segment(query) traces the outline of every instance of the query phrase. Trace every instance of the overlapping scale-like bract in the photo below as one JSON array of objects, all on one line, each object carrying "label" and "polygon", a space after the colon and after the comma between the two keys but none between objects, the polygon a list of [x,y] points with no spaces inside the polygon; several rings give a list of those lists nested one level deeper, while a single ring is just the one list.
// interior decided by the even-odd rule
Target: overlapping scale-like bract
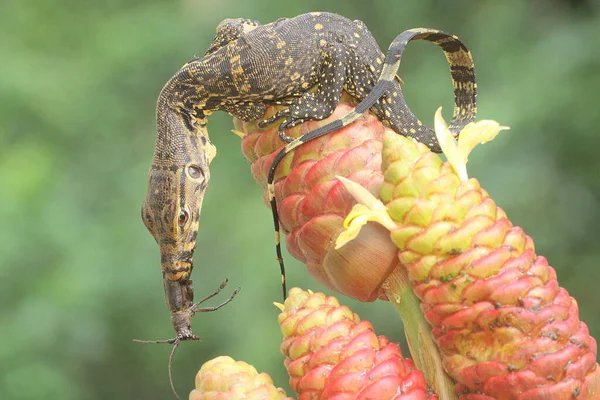
[{"label": "overlapping scale-like bract", "polygon": [[[305,144],[286,156],[277,169],[275,191],[282,231],[287,234],[286,240],[287,248],[292,255],[306,264],[309,273],[322,283],[336,291],[363,301],[372,301],[381,296],[380,285],[397,265],[397,249],[389,237],[389,232],[376,224],[369,224],[355,241],[341,249],[335,250],[335,239],[344,228],[343,220],[356,202],[335,177],[341,175],[360,183],[374,194],[378,192],[383,178],[381,172],[381,138],[385,129],[375,117],[369,114],[349,126]],[[266,129],[258,129],[256,123],[244,123],[235,119],[236,132],[243,136],[242,147],[244,155],[252,164],[252,173],[259,184],[266,187],[269,168],[277,150],[284,146],[277,133],[277,125]],[[345,103],[339,105],[332,116],[322,121],[311,121],[286,131],[289,136],[297,137],[344,115],[353,109],[352,105]],[[270,107],[265,118],[273,114],[278,108]]]},{"label": "overlapping scale-like bract", "polygon": [[280,348],[286,358],[285,365],[290,376],[290,385],[299,395],[298,399],[359,400],[375,399],[382,400],[403,400],[438,399],[435,395],[430,394],[422,373],[415,368],[411,360],[403,358],[397,344],[389,342],[386,337],[376,335],[371,324],[367,321],[363,321],[347,307],[341,306],[337,299],[318,293],[307,292],[294,288],[290,292],[279,318],[284,339]]},{"label": "overlapping scale-like bract", "polygon": [[[585,324],[579,321],[577,303],[557,282],[556,274],[544,257],[536,255],[533,240],[511,222],[475,179],[462,182],[453,169],[425,147],[384,128],[371,114],[356,123],[295,149],[277,169],[276,194],[283,231],[287,233],[287,247],[295,257],[306,263],[311,274],[332,289],[363,301],[372,301],[383,293],[380,286],[396,267],[406,268],[443,358],[445,368],[456,382],[457,391],[463,400],[540,400],[555,399],[600,400],[600,368],[596,362],[597,347]],[[345,176],[365,187],[386,204],[397,227],[390,232],[374,223],[365,224],[357,238],[335,251],[334,243],[343,228],[342,222],[355,203],[335,175]],[[256,124],[236,122],[236,128],[243,137],[242,149],[257,182],[265,186],[269,167],[276,151],[284,145],[278,137],[276,127],[265,130],[257,129]],[[307,123],[288,131],[288,135],[296,137],[350,111],[352,104],[340,104],[331,118]],[[383,148],[384,173],[380,165]],[[277,111],[271,106],[267,116]]]},{"label": "overlapping scale-like bract", "polygon": [[195,388],[189,395],[189,400],[291,400],[282,389],[275,387],[269,375],[265,373],[258,373],[254,367],[242,361],[236,361],[226,356],[220,356],[205,363],[196,375]]},{"label": "overlapping scale-like bract", "polygon": [[422,300],[422,308],[442,355],[445,367],[455,382],[461,400],[497,400],[600,399],[600,368],[596,362],[597,347],[585,324],[579,320],[577,302],[558,284],[556,274],[545,258],[536,254],[533,240],[511,222],[474,178],[462,182],[450,165],[421,145],[400,136],[388,133],[384,136],[383,167],[385,180],[381,187],[380,197],[397,226],[390,233],[398,248],[400,261],[408,270],[415,294]]}]

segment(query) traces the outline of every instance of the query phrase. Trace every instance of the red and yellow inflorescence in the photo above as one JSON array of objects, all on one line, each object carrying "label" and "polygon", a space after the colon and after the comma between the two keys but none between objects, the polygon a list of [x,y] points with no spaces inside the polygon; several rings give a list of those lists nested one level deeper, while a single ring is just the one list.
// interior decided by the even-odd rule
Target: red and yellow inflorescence
[{"label": "red and yellow inflorescence", "polygon": [[[421,301],[421,309],[430,324],[446,370],[455,381],[458,394],[462,400],[600,399],[600,369],[596,362],[597,344],[578,317],[577,302],[557,283],[556,274],[545,258],[536,254],[533,240],[511,222],[475,179],[464,179],[465,172],[442,160],[424,146],[384,128],[375,117],[368,115],[356,123],[300,147],[287,157],[278,169],[275,191],[282,228],[288,234],[287,245],[291,253],[306,264],[310,273],[330,288],[363,301],[384,297],[381,285],[396,268],[406,268],[414,291]],[[335,241],[344,230],[343,220],[357,203],[337,178],[337,174],[361,185],[383,203],[392,222],[384,226],[367,222],[353,240],[336,250]],[[257,181],[264,186],[271,161],[283,144],[277,136],[277,129],[259,130],[254,123],[238,123],[236,127],[243,137],[242,148]],[[351,104],[340,104],[333,116],[323,121],[306,123],[287,132],[291,136],[298,136],[351,111]]]},{"label": "red and yellow inflorescence", "polygon": [[376,335],[371,324],[367,321],[363,321],[346,306],[341,306],[336,298],[327,296],[322,293],[313,293],[294,288],[290,292],[278,318],[284,338],[280,348],[286,359],[284,363],[290,376],[290,385],[299,395],[298,400],[320,399],[341,400],[364,400],[368,399],[391,400],[399,400],[438,399],[429,392],[423,374],[415,368],[411,360],[404,359],[396,343],[390,343],[386,337]]},{"label": "red and yellow inflorescence", "polygon": [[[376,335],[369,321],[363,321],[346,306],[341,306],[336,298],[295,288],[290,290],[285,305],[275,304],[282,310],[278,318],[283,336],[281,350],[285,358],[284,364],[288,371],[292,389],[297,392],[299,400],[315,400],[319,399],[338,400],[435,400],[439,399],[429,389],[422,373],[415,368],[411,360],[403,358],[397,344],[391,342],[385,337]],[[281,389],[276,388],[268,374],[257,372],[255,368],[245,362],[235,361],[229,357],[221,356],[205,363],[197,374],[195,389],[190,393],[189,400],[290,400]]]},{"label": "red and yellow inflorescence", "polygon": [[585,324],[579,320],[577,302],[558,284],[556,274],[544,257],[536,255],[533,241],[521,228],[515,227],[475,179],[461,180],[451,164],[443,161],[424,146],[391,132],[384,136],[383,165],[385,181],[380,190],[380,197],[397,227],[391,228],[391,238],[400,250],[399,259],[408,271],[414,291],[422,302],[422,308],[442,355],[446,370],[457,383],[457,392],[465,399],[591,399],[600,397],[600,369],[596,363],[597,347]]}]

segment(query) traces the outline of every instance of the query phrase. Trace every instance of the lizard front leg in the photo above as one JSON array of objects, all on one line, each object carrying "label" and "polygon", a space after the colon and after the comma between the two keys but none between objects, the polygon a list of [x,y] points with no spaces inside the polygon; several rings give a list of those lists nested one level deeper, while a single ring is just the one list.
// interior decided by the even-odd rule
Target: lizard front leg
[{"label": "lizard front leg", "polygon": [[253,121],[263,117],[266,111],[266,104],[259,102],[242,102],[244,103],[224,104],[223,106],[224,110],[229,114],[243,121]]},{"label": "lizard front leg", "polygon": [[[223,104],[223,110],[234,117],[246,122],[258,120],[264,116],[267,107],[265,103],[261,102],[242,102],[240,103],[227,103]],[[270,101],[269,100],[269,105],[279,105],[288,106],[292,105],[294,100],[290,98],[286,98]],[[297,98],[301,96],[301,93],[294,93],[288,96],[289,97]]]},{"label": "lizard front leg", "polygon": [[310,120],[321,120],[331,115],[339,102],[346,79],[346,61],[353,56],[350,51],[340,43],[331,43],[324,46],[322,50],[320,68],[318,73],[316,93],[304,93],[298,98],[291,100],[289,107],[276,113],[271,117],[258,123],[260,127],[264,127],[283,117],[284,120],[279,127],[279,137],[286,142],[294,140],[285,134],[285,129],[290,128]]}]

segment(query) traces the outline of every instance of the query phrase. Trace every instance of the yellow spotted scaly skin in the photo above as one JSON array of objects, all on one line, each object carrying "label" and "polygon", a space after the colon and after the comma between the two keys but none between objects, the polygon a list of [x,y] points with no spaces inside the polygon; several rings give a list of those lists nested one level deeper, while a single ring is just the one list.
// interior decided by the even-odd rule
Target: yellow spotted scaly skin
[{"label": "yellow spotted scaly skin", "polygon": [[437,396],[431,393],[421,371],[417,370],[410,359],[404,359],[396,343],[390,343],[386,337],[376,335],[371,324],[367,321],[363,321],[346,306],[341,306],[336,298],[295,288],[290,290],[289,295],[278,318],[284,338],[280,348],[286,359],[284,363],[290,375],[290,385],[298,394],[298,400],[322,399],[343,400],[437,400]]},{"label": "yellow spotted scaly skin", "polygon": [[205,363],[198,372],[195,379],[195,389],[189,394],[189,400],[293,400],[287,397],[283,389],[275,387],[269,375],[265,373],[258,373],[254,367],[242,361],[236,361],[226,356],[220,356]]},{"label": "yellow spotted scaly skin", "polygon": [[397,227],[391,230],[391,238],[399,249],[399,260],[408,270],[414,291],[422,302],[422,311],[432,327],[433,336],[441,352],[445,368],[456,383],[456,388],[461,400],[499,400],[600,399],[600,368],[596,362],[596,341],[589,334],[586,324],[579,321],[577,302],[558,284],[556,274],[545,258],[536,254],[533,241],[521,228],[512,225],[506,215],[480,186],[476,179],[461,181],[448,163],[444,163],[424,146],[395,134],[385,133],[383,155],[384,182],[380,190],[380,197]]}]

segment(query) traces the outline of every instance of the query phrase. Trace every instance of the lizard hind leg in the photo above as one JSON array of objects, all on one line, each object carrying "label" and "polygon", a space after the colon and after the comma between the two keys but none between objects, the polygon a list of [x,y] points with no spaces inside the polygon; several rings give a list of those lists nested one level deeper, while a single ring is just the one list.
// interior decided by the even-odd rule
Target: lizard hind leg
[{"label": "lizard hind leg", "polygon": [[258,127],[264,127],[280,119],[285,118],[279,127],[279,136],[285,142],[290,142],[294,139],[286,135],[285,130],[310,120],[320,120],[330,116],[339,102],[346,79],[346,62],[351,56],[350,51],[340,43],[332,43],[323,47],[321,57],[321,62],[317,78],[317,91],[304,93],[291,101],[289,107],[276,113],[271,117],[260,122]]}]

